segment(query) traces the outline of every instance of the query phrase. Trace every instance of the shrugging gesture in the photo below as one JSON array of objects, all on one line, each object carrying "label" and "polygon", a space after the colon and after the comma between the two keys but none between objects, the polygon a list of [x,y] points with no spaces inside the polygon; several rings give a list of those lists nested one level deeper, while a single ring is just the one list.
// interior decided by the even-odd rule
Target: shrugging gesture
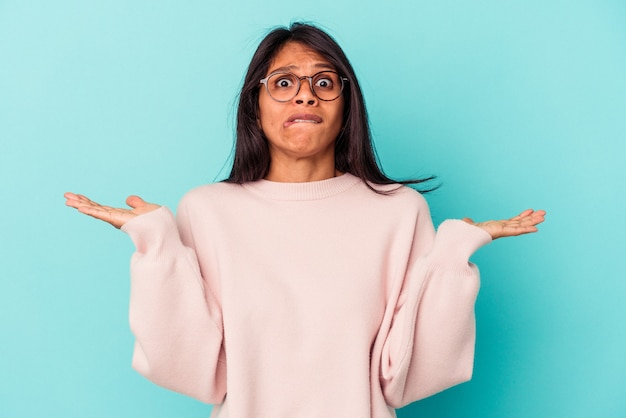
[{"label": "shrugging gesture", "polygon": [[469,218],[464,218],[463,220],[468,223],[474,225],[483,229],[491,235],[492,239],[514,236],[536,232],[538,231],[536,226],[544,221],[544,219],[546,212],[543,210],[536,211],[532,209],[527,209],[516,216],[506,220],[491,220],[483,222],[475,222]]},{"label": "shrugging gesture", "polygon": [[[396,415],[391,410],[471,378],[476,332],[474,307],[479,285],[478,269],[468,260],[475,251],[492,239],[536,232],[546,213],[529,209],[510,219],[475,222],[469,218],[443,223],[435,232],[426,200],[414,190],[401,187],[379,167],[373,148],[362,91],[353,68],[339,45],[327,33],[309,24],[295,23],[288,28],[276,28],[262,40],[252,58],[238,98],[236,143],[231,174],[225,181],[196,188],[183,197],[176,218],[171,211],[132,195],[125,200],[129,208],[106,207],[79,194],[65,193],[66,205],[124,230],[138,248],[131,260],[130,322],[136,341],[132,367],[157,384],[214,405],[214,414],[231,418],[305,416],[388,418]],[[399,182],[403,185],[419,184],[428,179],[413,179]]]},{"label": "shrugging gesture", "polygon": [[[75,208],[80,212],[106,222],[119,229],[129,220],[139,215],[147,213],[159,208],[160,206],[156,204],[146,202],[139,196],[132,195],[127,198],[125,203],[133,209],[119,208],[105,206],[91,200],[84,195],[68,192],[63,195],[66,199],[66,205]],[[493,239],[515,236],[536,232],[538,231],[536,226],[544,221],[546,212],[542,210],[527,209],[516,216],[505,220],[490,220],[482,222],[475,222],[469,218],[462,218],[465,222],[478,227],[489,233]]]},{"label": "shrugging gesture", "polygon": [[75,208],[80,212],[108,223],[118,229],[122,227],[126,222],[135,217],[152,211],[159,208],[159,205],[146,202],[141,198],[137,196],[129,196],[126,200],[126,204],[133,209],[117,208],[102,205],[89,199],[82,195],[68,192],[63,195],[66,199],[66,205]]}]

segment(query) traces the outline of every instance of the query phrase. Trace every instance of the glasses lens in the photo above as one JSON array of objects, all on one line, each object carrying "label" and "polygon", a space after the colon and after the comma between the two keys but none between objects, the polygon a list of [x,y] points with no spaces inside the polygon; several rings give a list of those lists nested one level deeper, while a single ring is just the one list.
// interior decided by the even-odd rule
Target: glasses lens
[{"label": "glasses lens", "polygon": [[317,97],[322,100],[327,100],[325,101],[333,100],[339,97],[342,91],[342,81],[336,72],[320,72],[313,76],[312,80],[313,88]]},{"label": "glasses lens", "polygon": [[343,82],[337,73],[329,71],[324,71],[309,77],[302,77],[302,80],[294,74],[288,73],[277,73],[270,75],[265,83],[268,91],[272,98],[278,101],[288,101],[294,98],[298,93],[301,81],[305,83],[310,81],[315,94],[320,100],[329,101],[335,100],[340,96],[343,89]]},{"label": "glasses lens", "polygon": [[282,101],[286,101],[291,99],[295,96],[298,89],[298,85],[299,81],[294,74],[287,73],[276,73],[269,77],[267,83],[267,87],[270,94],[275,100]]}]

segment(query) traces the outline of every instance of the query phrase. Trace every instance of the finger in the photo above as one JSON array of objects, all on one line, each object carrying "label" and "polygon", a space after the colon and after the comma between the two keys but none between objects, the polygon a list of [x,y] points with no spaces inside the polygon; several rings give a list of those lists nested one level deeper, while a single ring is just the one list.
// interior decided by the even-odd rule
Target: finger
[{"label": "finger", "polygon": [[533,225],[537,225],[542,223],[546,220],[545,219],[544,217],[536,217],[538,218],[533,218]]},{"label": "finger", "polygon": [[76,194],[71,194],[70,199],[65,203],[69,206],[76,207],[85,205],[90,206],[99,206],[101,205],[91,200],[85,196],[84,195]]},{"label": "finger", "polygon": [[466,217],[462,218],[463,221],[469,224],[475,224],[475,223],[472,219],[468,217]]},{"label": "finger", "polygon": [[535,225],[544,222],[545,218],[545,211],[541,210],[535,212],[527,218],[531,223]]},{"label": "finger", "polygon": [[65,193],[64,194],[64,198],[65,197],[67,201],[74,201],[79,202],[83,200],[82,198],[81,200],[81,195],[76,194],[71,192],[67,192]]},{"label": "finger", "polygon": [[101,220],[108,221],[112,218],[112,214],[110,210],[106,210],[105,208],[97,206],[82,205],[76,208],[79,212],[88,215]]},{"label": "finger", "polygon": [[146,205],[147,203],[141,197],[134,195],[130,195],[126,200],[126,204],[131,207],[135,208]]},{"label": "finger", "polygon": [[116,228],[120,228],[125,222],[127,220],[124,211],[114,208],[99,206],[81,206],[76,209],[80,212],[94,218],[105,222],[110,224]]},{"label": "finger", "polygon": [[76,208],[83,207],[101,207],[101,205],[97,203],[87,199],[83,198],[79,198],[75,199],[69,199],[66,201],[66,205],[69,206]]},{"label": "finger", "polygon": [[68,199],[65,203],[66,205],[67,206],[75,208],[78,208],[85,205],[79,201],[75,200]]},{"label": "finger", "polygon": [[523,211],[518,215],[510,219],[512,220],[518,220],[526,217],[533,213],[535,211],[532,209],[528,209]]},{"label": "finger", "polygon": [[65,201],[66,206],[77,208],[81,206],[89,205],[91,203],[80,199],[78,196],[67,196],[66,199],[66,203]]},{"label": "finger", "polygon": [[76,194],[78,200],[85,202],[93,202],[92,200],[85,196],[81,194]]}]

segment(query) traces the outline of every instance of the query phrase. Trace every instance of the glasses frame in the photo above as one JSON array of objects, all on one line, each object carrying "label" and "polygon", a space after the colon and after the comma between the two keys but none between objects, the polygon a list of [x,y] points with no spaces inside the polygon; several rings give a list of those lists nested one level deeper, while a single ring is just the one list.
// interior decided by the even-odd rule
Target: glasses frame
[{"label": "glasses frame", "polygon": [[[299,76],[293,73],[286,71],[277,71],[270,74],[258,82],[264,85],[268,94],[273,100],[283,103],[291,100],[298,95],[299,92],[302,85],[301,80],[308,79],[310,89],[315,97],[322,101],[328,101],[326,102],[337,100],[342,95],[345,83],[349,81],[348,78],[339,75],[336,71],[328,70],[324,70],[314,74],[311,76]],[[267,83],[270,77],[278,74],[283,74],[292,75],[298,82],[294,95],[290,98],[285,100],[278,100],[271,94]],[[341,88],[337,97],[330,99],[324,99],[318,96],[313,85],[313,78],[323,73],[332,73],[337,74],[341,83]]]}]

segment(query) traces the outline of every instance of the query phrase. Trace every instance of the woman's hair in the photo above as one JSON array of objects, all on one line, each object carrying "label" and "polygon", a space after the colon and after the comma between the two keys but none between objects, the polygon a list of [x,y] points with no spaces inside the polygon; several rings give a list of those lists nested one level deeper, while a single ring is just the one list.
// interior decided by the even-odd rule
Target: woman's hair
[{"label": "woman's hair", "polygon": [[350,173],[362,179],[374,191],[380,192],[372,187],[369,183],[381,185],[392,184],[419,184],[433,179],[433,177],[400,181],[394,180],[386,176],[379,166],[371,138],[367,113],[362,93],[352,66],[342,50],[335,40],[322,30],[309,24],[296,22],[287,27],[280,27],[272,30],[260,43],[250,62],[239,97],[237,116],[235,153],[231,173],[225,182],[241,184],[262,179],[268,174],[270,163],[270,154],[267,141],[258,123],[259,109],[260,80],[265,77],[272,61],[284,45],[290,42],[294,42],[304,45],[327,59],[340,75],[347,78],[342,94],[344,100],[343,125],[335,143],[335,166],[338,171]]}]

